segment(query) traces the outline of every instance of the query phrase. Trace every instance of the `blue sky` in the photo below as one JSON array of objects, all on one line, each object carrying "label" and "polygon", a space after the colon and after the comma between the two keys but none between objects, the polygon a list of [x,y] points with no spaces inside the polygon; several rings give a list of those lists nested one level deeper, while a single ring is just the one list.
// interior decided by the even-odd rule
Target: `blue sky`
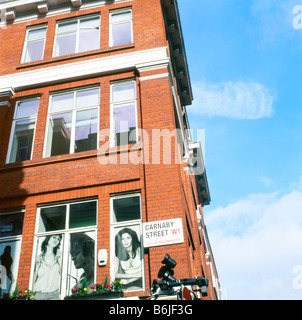
[{"label": "blue sky", "polygon": [[190,125],[193,130],[205,129],[205,161],[212,201],[210,205],[203,209],[221,285],[229,299],[302,299],[302,291],[302,195],[302,29],[293,28],[293,19],[298,15],[293,13],[294,6],[302,5],[298,0],[178,0],[182,26],[194,97],[193,105],[187,107]]}]

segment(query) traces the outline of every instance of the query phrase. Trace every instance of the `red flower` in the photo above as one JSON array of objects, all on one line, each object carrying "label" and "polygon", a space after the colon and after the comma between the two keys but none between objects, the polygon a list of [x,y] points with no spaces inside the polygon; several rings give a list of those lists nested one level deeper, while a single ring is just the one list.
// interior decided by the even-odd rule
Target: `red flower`
[{"label": "red flower", "polygon": [[106,284],[106,289],[112,290],[112,286],[110,284]]},{"label": "red flower", "polygon": [[89,288],[91,289],[96,289],[96,285],[94,285]]},{"label": "red flower", "polygon": [[72,292],[77,292],[79,290],[76,288],[71,289],[74,291]]}]

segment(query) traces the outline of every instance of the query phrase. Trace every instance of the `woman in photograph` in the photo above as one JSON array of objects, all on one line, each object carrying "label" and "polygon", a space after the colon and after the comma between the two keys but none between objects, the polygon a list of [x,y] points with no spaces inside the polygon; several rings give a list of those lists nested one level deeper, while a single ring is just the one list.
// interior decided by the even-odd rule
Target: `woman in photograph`
[{"label": "woman in photograph", "polygon": [[71,258],[76,269],[83,269],[84,271],[80,278],[77,282],[74,288],[80,289],[82,286],[84,278],[85,279],[87,287],[88,288],[94,284],[95,259],[95,242],[90,236],[85,233],[78,233],[74,234],[71,234],[71,243],[70,252]]},{"label": "woman in photograph", "polygon": [[123,289],[133,289],[133,290],[142,288],[142,277],[141,254],[141,245],[136,232],[129,228],[124,228],[119,231],[115,238],[115,279],[121,280],[123,285]]},{"label": "woman in photograph", "polygon": [[41,246],[41,253],[38,257],[35,265],[34,284],[34,290],[36,293],[34,299],[39,300],[54,300],[59,299],[60,284],[61,276],[61,264],[60,266],[61,252],[57,249],[59,249],[61,243],[62,235],[50,235],[46,236]]}]

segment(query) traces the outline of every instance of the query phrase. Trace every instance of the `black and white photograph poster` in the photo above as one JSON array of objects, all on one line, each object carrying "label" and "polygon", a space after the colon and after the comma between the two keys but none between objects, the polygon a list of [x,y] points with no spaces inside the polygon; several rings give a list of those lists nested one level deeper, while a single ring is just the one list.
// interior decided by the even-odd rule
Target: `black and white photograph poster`
[{"label": "black and white photograph poster", "polygon": [[114,229],[115,233],[115,246],[114,269],[114,279],[122,281],[122,286],[124,290],[132,291],[135,290],[143,290],[143,261],[142,256],[141,233],[141,229],[140,225],[133,225],[129,226],[117,227]]}]

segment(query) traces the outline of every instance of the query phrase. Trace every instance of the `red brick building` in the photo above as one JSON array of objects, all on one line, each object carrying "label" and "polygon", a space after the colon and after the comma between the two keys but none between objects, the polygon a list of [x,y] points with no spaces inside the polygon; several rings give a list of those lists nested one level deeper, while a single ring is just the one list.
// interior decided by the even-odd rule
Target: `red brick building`
[{"label": "red brick building", "polygon": [[168,253],[177,263],[174,275],[177,279],[203,277],[209,280],[207,299],[220,299],[218,278],[203,219],[202,207],[210,203],[210,197],[200,144],[191,140],[186,108],[192,101],[192,92],[177,4],[177,0],[48,0],[44,1],[16,0],[0,2],[0,200],[0,249],[2,272],[2,295],[15,287],[28,288],[40,293],[43,299],[62,299],[71,293],[72,288],[80,286],[84,276],[88,286],[104,282],[105,277],[122,280],[126,297],[149,297],[153,281],[157,279],[163,257]]}]

